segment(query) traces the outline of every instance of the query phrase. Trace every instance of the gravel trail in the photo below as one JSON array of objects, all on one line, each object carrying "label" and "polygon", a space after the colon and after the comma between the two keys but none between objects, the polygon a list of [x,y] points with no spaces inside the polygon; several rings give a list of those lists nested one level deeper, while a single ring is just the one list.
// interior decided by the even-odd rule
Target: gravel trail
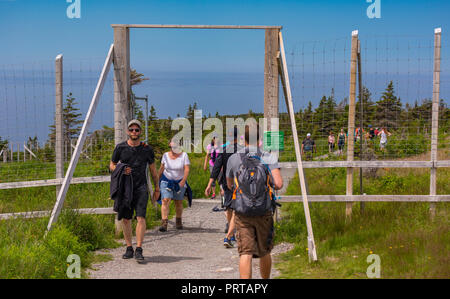
[{"label": "gravel trail", "polygon": [[[212,212],[213,207],[219,204],[217,200],[199,201],[194,200],[191,208],[186,208],[183,213],[183,230],[175,230],[174,219],[169,221],[168,231],[163,233],[158,231],[157,227],[146,232],[143,245],[144,262],[138,263],[133,259],[125,260],[121,257],[125,250],[125,246],[114,249],[97,251],[100,253],[107,253],[113,255],[113,260],[99,264],[94,264],[88,272],[91,278],[158,278],[179,279],[185,278],[208,279],[229,279],[239,278],[239,271],[238,267],[239,257],[236,248],[226,249],[223,244],[224,232],[226,221],[224,212]],[[276,258],[277,253],[286,252],[292,248],[291,244],[278,244],[271,253]],[[253,278],[260,278],[259,269],[259,259],[253,259]],[[277,270],[272,266],[272,278],[278,275]]]}]

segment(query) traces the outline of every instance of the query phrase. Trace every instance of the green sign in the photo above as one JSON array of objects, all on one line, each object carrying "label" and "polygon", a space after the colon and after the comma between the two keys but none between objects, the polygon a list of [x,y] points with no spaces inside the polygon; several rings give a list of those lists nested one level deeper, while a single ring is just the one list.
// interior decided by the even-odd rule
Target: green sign
[{"label": "green sign", "polygon": [[268,131],[264,132],[264,150],[268,151],[269,150],[273,150],[280,151],[284,150],[284,132],[282,131]]}]

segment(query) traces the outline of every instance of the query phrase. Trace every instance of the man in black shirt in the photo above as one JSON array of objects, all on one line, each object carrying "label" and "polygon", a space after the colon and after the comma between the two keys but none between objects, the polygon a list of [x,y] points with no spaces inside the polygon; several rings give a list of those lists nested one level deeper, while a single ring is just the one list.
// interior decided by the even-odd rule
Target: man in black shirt
[{"label": "man in black shirt", "polygon": [[[148,165],[155,188],[152,201],[156,201],[159,196],[159,181],[154,161],[154,153],[152,147],[140,141],[142,124],[137,120],[131,120],[128,125],[128,140],[116,145],[110,163],[110,170],[113,172],[119,162],[129,165],[124,168],[124,174],[132,176],[133,188],[133,198],[131,202],[131,209],[123,207],[118,213],[118,220],[123,219],[122,223],[124,236],[127,246],[126,252],[123,256],[124,259],[132,258],[134,255],[137,260],[143,260],[142,249],[142,244],[146,228],[146,221],[145,221],[148,199],[148,188],[146,174],[146,169]],[[131,220],[135,210],[138,223],[136,227],[136,241],[137,245],[135,254],[132,245],[132,231]]]}]

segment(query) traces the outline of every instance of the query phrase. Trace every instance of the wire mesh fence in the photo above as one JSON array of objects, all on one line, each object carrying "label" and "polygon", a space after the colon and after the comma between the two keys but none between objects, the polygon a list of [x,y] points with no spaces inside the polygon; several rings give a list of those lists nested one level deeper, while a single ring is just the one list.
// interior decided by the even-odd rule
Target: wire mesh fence
[{"label": "wire mesh fence", "polygon": [[[391,160],[406,159],[422,161],[430,161],[431,127],[434,51],[433,36],[361,36],[360,52],[362,85],[361,96],[357,90],[356,109],[355,152],[356,160]],[[55,179],[55,77],[54,60],[29,64],[0,66],[0,145],[0,183],[46,180]],[[296,123],[300,142],[310,133],[315,145],[315,151],[310,155],[306,149],[303,158],[309,160],[345,160],[347,150],[350,71],[350,38],[339,38],[334,40],[301,42],[292,45],[287,54]],[[263,76],[259,73],[248,74],[238,73],[175,74],[136,70],[151,78],[132,88],[137,95],[143,96],[142,85],[151,91],[148,115],[148,142],[154,147],[157,160],[168,150],[168,142],[177,131],[171,128],[173,118],[186,117],[194,131],[194,110],[203,110],[202,125],[208,118],[219,117],[226,137],[226,118],[263,118]],[[64,58],[63,67],[64,132],[63,156],[66,169],[74,151],[74,147],[102,68],[102,60],[95,58],[76,61]],[[108,166],[114,146],[114,92],[113,71],[110,71],[91,127],[73,177],[109,176]],[[450,61],[448,55],[449,40],[443,35],[441,66],[438,149],[449,149],[449,130]],[[283,101],[280,100],[279,130],[284,132],[284,149],[280,154],[280,162],[296,161],[290,121]],[[75,185],[70,188],[68,203],[86,195],[102,194],[102,200],[85,201],[81,207],[109,206],[107,186],[87,188],[83,191]],[[50,209],[54,201],[54,186],[32,192],[45,194],[45,200],[28,203],[19,209],[24,211]],[[143,121],[146,114],[143,103],[134,104],[135,117]],[[20,197],[21,191],[0,190],[2,198]],[[0,212],[16,211],[17,207],[1,202]],[[202,169],[205,152],[189,154],[198,161]],[[449,160],[448,151],[439,151],[438,160]],[[210,137],[211,130],[203,129],[202,140]],[[171,114],[162,115],[160,107],[169,107]],[[283,99],[281,85],[279,99]],[[241,134],[238,142],[244,142]],[[168,92],[177,95],[167,96]],[[361,113],[360,98],[363,104]]]}]

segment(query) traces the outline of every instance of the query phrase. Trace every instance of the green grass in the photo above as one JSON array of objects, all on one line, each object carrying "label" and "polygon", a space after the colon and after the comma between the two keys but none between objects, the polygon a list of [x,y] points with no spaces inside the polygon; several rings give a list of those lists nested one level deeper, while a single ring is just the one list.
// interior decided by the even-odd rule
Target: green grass
[{"label": "green grass", "polygon": [[[370,253],[379,254],[381,261],[381,278],[450,278],[450,239],[449,228],[450,204],[446,202],[438,203],[434,220],[429,217],[429,203],[388,202],[366,203],[364,213],[360,215],[358,204],[354,204],[353,212],[351,220],[345,218],[345,203],[318,202],[309,204],[318,257],[318,262],[309,264],[307,244],[307,234],[302,203],[282,204],[283,220],[277,224],[276,242],[288,241],[295,244],[295,249],[281,256],[281,262],[276,266],[281,272],[280,278],[367,278],[366,271],[369,264],[366,259]],[[363,180],[364,192],[368,194],[429,194],[429,169],[380,169],[375,178]],[[309,187],[309,194],[345,194],[345,185],[346,169],[306,169],[305,174]],[[437,194],[450,194],[450,169],[438,169]],[[297,175],[286,190],[288,194],[301,194]],[[354,177],[354,194],[359,194],[359,170]]]}]

